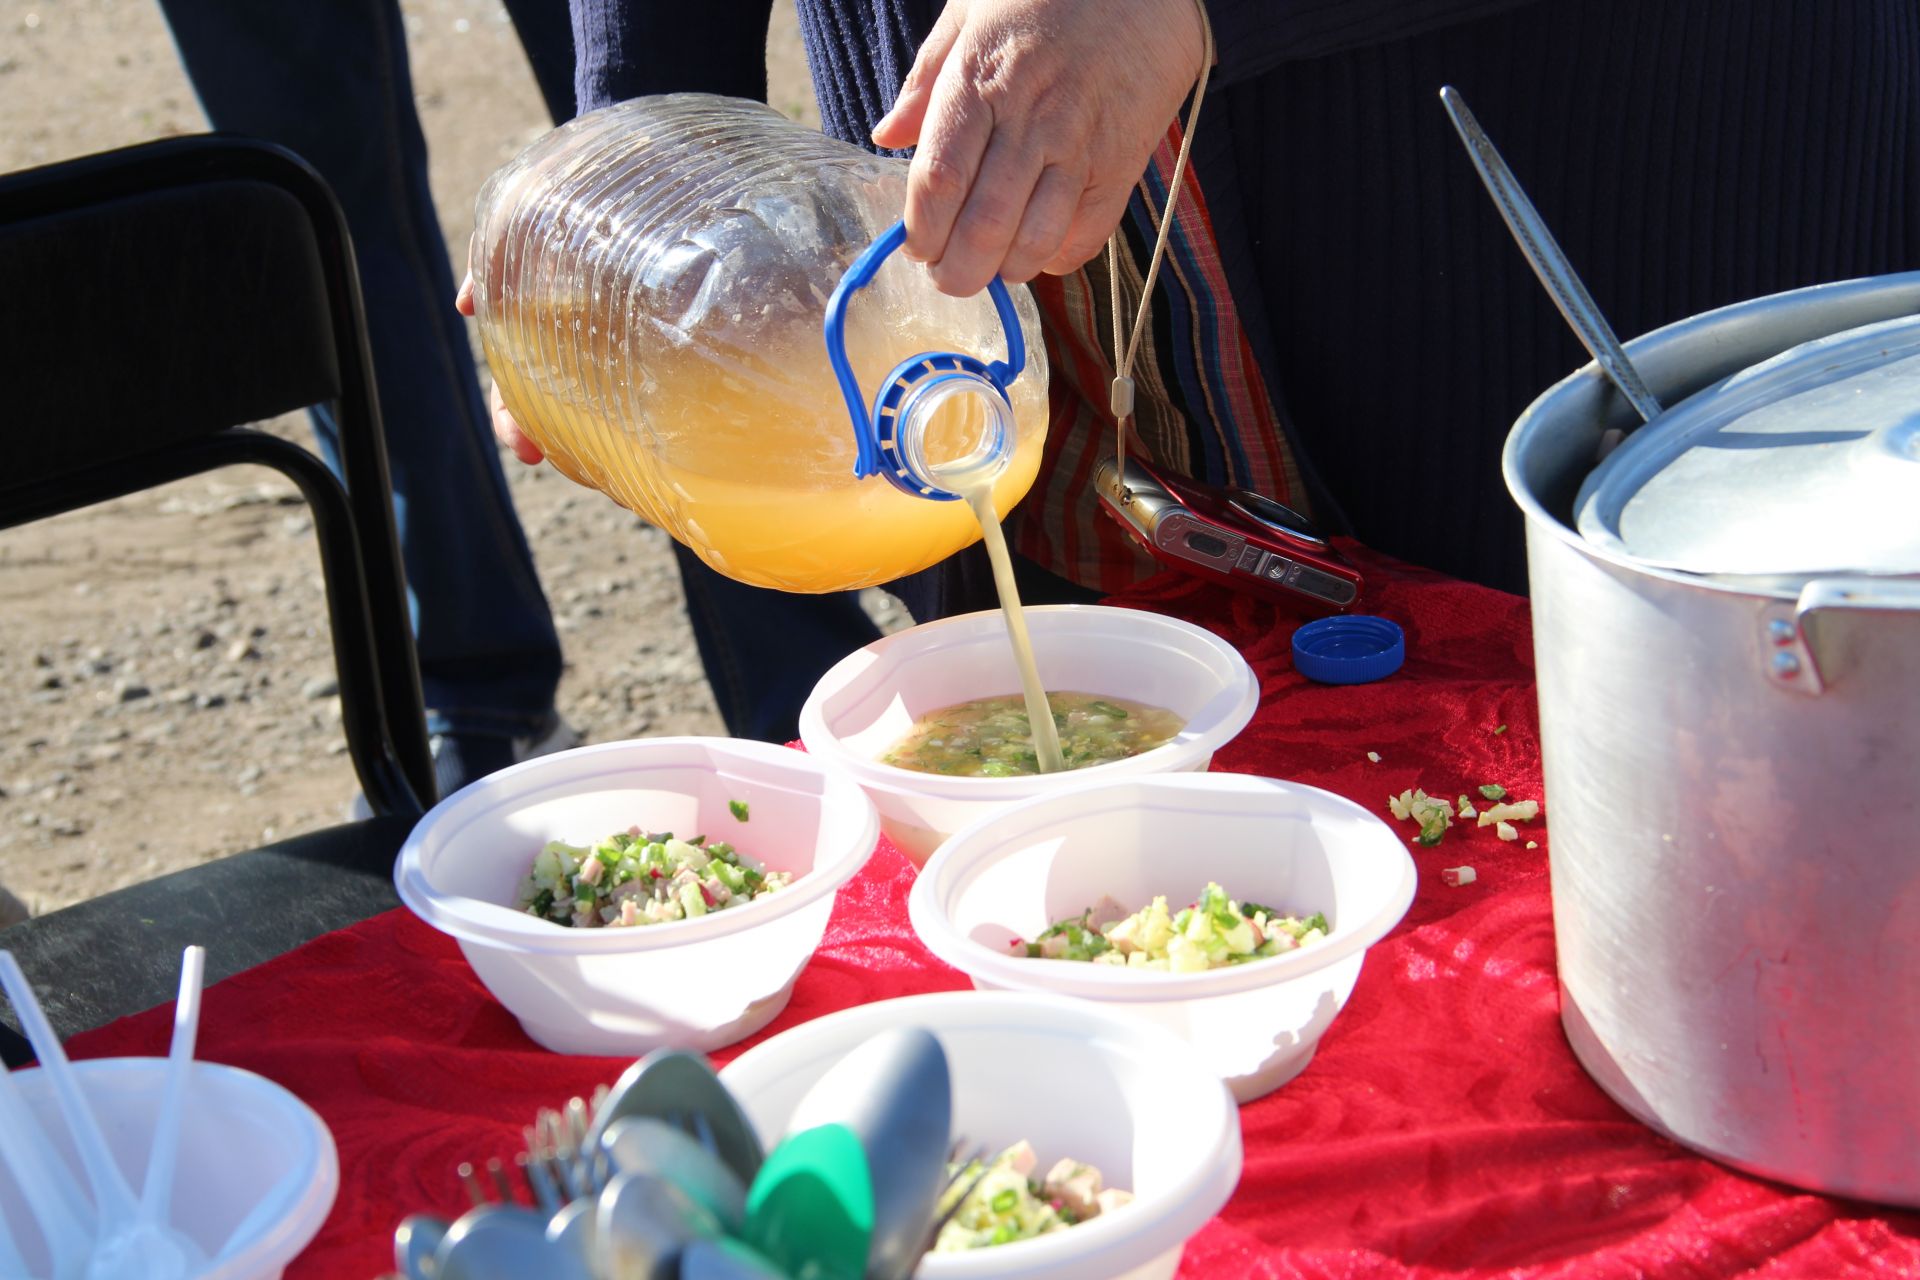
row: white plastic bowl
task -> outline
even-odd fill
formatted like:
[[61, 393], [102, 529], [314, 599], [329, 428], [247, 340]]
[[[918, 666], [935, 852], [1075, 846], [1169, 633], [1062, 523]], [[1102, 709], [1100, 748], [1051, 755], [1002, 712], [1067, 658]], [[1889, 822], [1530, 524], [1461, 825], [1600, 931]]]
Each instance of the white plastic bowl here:
[[1173, 742], [1131, 758], [1055, 775], [1006, 778], [951, 777], [885, 765], [877, 758], [905, 737], [920, 717], [963, 701], [1018, 692], [1019, 684], [1003, 614], [995, 610], [926, 623], [881, 639], [840, 661], [819, 680], [800, 713], [800, 735], [808, 751], [856, 779], [877, 805], [882, 829], [918, 865], [949, 835], [1006, 804], [1099, 778], [1206, 770], [1215, 752], [1247, 725], [1259, 701], [1258, 679], [1236, 649], [1202, 627], [1149, 612], [1101, 606], [1042, 606], [1025, 610], [1041, 679], [1048, 691], [1089, 693], [1167, 708], [1182, 717], [1185, 726]]
[[[1243, 1103], [1275, 1089], [1302, 1071], [1357, 980], [1365, 950], [1398, 924], [1415, 895], [1415, 866], [1398, 833], [1360, 806], [1314, 787], [1243, 775], [1210, 774], [1124, 779], [1030, 800], [970, 826], [943, 845], [923, 870], [908, 897], [911, 923], [933, 954], [969, 975], [976, 987], [1057, 993], [1144, 1017], [1190, 1042]], [[1011, 945], [1110, 896], [1132, 910], [1163, 894], [1175, 909], [1196, 899], [1210, 880], [1234, 897], [1302, 915], [1323, 911], [1331, 929], [1324, 939], [1283, 955], [1203, 973], [1175, 974], [1027, 957]]]
[[[221, 1064], [196, 1062], [186, 1090], [170, 1220], [213, 1260], [239, 1229], [232, 1253], [199, 1273], [197, 1280], [275, 1280], [318, 1232], [333, 1204], [339, 1184], [336, 1148], [328, 1128], [308, 1106], [283, 1087], [254, 1073]], [[119, 1166], [137, 1195], [144, 1177], [167, 1061], [159, 1058], [117, 1058], [76, 1062], [85, 1092]], [[43, 1071], [28, 1068], [14, 1075], [26, 1102], [83, 1190], [90, 1186]], [[32, 1276], [51, 1275], [51, 1265], [31, 1215], [4, 1165], [0, 1165], [0, 1230], [9, 1230]]]
[[853, 1048], [882, 1031], [903, 1026], [922, 1026], [940, 1038], [954, 1079], [954, 1138], [999, 1149], [1025, 1138], [1034, 1146], [1041, 1170], [1068, 1156], [1099, 1167], [1107, 1185], [1133, 1190], [1133, 1203], [1059, 1233], [971, 1252], [930, 1255], [915, 1272], [919, 1280], [1156, 1280], [1173, 1277], [1185, 1242], [1226, 1204], [1239, 1180], [1242, 1154], [1238, 1117], [1232, 1099], [1189, 1046], [1142, 1021], [1116, 1016], [1095, 1006], [1046, 996], [949, 992], [887, 1000], [845, 1010], [795, 1027], [742, 1054], [720, 1073], [767, 1143], [778, 1140], [801, 1096], [820, 1075]]
[[[750, 1035], [778, 1014], [825, 931], [836, 891], [863, 866], [877, 842], [877, 816], [860, 789], [799, 751], [761, 743], [711, 738], [664, 738], [600, 744], [539, 757], [481, 779], [433, 807], [405, 841], [394, 875], [400, 898], [423, 920], [455, 938], [478, 976], [536, 1042], [556, 1052], [637, 1056], [664, 1046], [710, 1051]], [[530, 916], [511, 905], [534, 856], [549, 839], [588, 844], [633, 826], [729, 842], [770, 869], [794, 873], [793, 884], [762, 899], [695, 919], [640, 927], [572, 929]], [[743, 823], [728, 808], [735, 800], [749, 806]]]

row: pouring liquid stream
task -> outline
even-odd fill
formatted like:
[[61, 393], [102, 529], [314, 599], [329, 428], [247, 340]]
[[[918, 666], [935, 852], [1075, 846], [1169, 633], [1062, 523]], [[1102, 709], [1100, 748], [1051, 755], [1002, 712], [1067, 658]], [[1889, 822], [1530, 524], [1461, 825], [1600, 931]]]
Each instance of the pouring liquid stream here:
[[1001, 522], [992, 500], [992, 478], [955, 486], [954, 491], [960, 493], [979, 521], [1011, 643], [1032, 730], [1038, 770], [1043, 774], [1063, 771], [1065, 767], [1057, 729], [1035, 659]]

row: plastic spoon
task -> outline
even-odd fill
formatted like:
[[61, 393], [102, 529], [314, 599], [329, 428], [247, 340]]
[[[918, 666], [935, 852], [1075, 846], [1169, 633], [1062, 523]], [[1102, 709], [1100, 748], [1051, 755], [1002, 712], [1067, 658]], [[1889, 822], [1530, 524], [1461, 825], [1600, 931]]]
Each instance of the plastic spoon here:
[[872, 1240], [865, 1272], [871, 1280], [905, 1280], [919, 1264], [947, 1177], [946, 1160], [951, 1134], [951, 1076], [941, 1041], [923, 1028], [905, 1027], [875, 1035], [829, 1068], [802, 1096], [789, 1121], [790, 1133], [830, 1124], [844, 1125], [859, 1140], [872, 1176]]
[[139, 1206], [138, 1231], [152, 1232], [163, 1228], [168, 1220], [177, 1161], [183, 1108], [196, 1044], [204, 971], [205, 949], [196, 945], [184, 949], [167, 1070]]
[[[84, 1274], [94, 1223], [90, 1206], [30, 1111], [5, 1065], [0, 1065], [0, 1161], [6, 1162], [46, 1244], [56, 1280], [70, 1280]], [[15, 1274], [26, 1275], [24, 1263]]]
[[749, 1191], [745, 1240], [789, 1275], [817, 1277], [821, 1280], [860, 1280], [865, 1275], [874, 1228], [874, 1192], [866, 1155], [857, 1136], [844, 1125], [828, 1124], [792, 1134], [772, 1150]]
[[12, 1001], [43, 1070], [47, 1072], [88, 1175], [98, 1210], [94, 1251], [87, 1264], [86, 1276], [103, 1280], [119, 1280], [123, 1277], [146, 1277], [150, 1280], [176, 1280], [187, 1275], [198, 1251], [182, 1236], [164, 1227], [149, 1231], [140, 1230], [138, 1205], [99, 1128], [78, 1077], [17, 962], [9, 951], [0, 950], [0, 985]]

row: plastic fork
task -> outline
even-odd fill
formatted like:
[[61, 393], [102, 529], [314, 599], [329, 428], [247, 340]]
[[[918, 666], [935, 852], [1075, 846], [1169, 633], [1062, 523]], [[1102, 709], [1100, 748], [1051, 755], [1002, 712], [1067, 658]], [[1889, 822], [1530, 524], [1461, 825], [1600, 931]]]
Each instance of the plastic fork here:
[[932, 1251], [942, 1230], [992, 1169], [991, 1149], [984, 1144], [977, 1145], [964, 1159], [960, 1158], [965, 1150], [965, 1141], [955, 1141], [948, 1162], [957, 1169], [935, 1203], [944, 1206], [937, 1214], [927, 1232], [921, 1254]]

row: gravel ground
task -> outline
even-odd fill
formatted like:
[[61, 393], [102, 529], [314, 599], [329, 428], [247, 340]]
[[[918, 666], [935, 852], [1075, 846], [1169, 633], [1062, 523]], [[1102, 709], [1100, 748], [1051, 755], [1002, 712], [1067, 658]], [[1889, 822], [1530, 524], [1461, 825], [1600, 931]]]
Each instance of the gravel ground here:
[[[291, 486], [269, 471], [225, 471], [0, 535], [0, 880], [37, 912], [340, 819], [356, 785], [345, 755], [311, 519]], [[508, 464], [511, 487], [568, 651], [560, 709], [591, 740], [721, 730], [694, 651], [665, 536], [551, 471]], [[206, 127], [152, 0], [0, 0], [0, 172]], [[473, 194], [487, 175], [546, 127], [536, 88], [498, 0], [403, 0], [420, 114], [431, 146], [433, 187], [450, 245], [465, 246]], [[769, 46], [773, 102], [798, 118], [815, 119], [791, 5], [780, 4]], [[305, 420], [293, 416], [268, 428], [306, 442]], [[875, 593], [871, 607], [888, 623], [898, 622], [897, 606]]]

